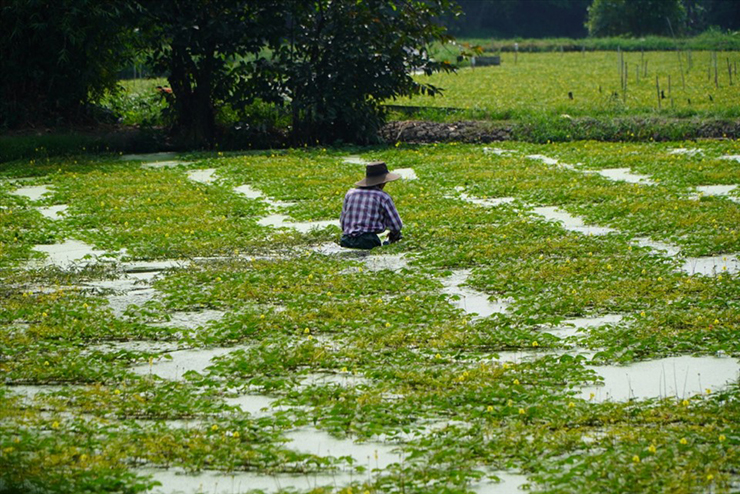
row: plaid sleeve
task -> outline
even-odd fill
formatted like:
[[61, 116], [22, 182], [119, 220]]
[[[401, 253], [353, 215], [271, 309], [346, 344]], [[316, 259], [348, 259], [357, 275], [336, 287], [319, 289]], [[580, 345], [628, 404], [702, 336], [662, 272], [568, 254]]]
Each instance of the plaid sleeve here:
[[399, 214], [392, 199], [390, 195], [386, 195], [386, 200], [382, 202], [385, 209], [388, 223], [386, 226], [389, 230], [394, 231], [401, 231], [403, 224]]

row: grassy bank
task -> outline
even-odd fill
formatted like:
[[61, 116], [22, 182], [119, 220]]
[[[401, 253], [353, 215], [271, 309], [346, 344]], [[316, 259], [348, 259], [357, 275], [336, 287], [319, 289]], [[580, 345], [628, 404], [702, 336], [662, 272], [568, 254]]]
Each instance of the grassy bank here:
[[678, 38], [655, 36], [648, 36], [641, 38], [612, 37], [575, 39], [568, 38], [524, 39], [523, 38], [507, 39], [483, 38], [461, 38], [458, 42], [481, 46], [487, 52], [507, 51], [538, 52], [567, 51], [614, 51], [618, 50], [627, 51], [657, 51], [680, 50], [711, 51], [735, 51], [740, 50], [740, 34], [731, 32], [708, 31], [693, 37], [682, 37]]

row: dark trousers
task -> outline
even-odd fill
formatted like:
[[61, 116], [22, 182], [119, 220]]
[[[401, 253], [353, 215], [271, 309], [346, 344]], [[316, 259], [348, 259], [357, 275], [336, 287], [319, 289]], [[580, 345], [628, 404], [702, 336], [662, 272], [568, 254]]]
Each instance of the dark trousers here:
[[377, 234], [368, 232], [356, 236], [342, 235], [340, 242], [340, 245], [347, 248], [364, 249], [368, 250], [382, 245], [380, 239]]

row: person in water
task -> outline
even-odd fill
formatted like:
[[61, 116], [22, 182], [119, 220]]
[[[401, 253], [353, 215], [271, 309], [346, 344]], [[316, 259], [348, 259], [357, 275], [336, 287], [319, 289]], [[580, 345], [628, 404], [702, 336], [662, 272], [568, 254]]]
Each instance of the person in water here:
[[390, 230], [388, 242], [393, 243], [401, 240], [402, 221], [390, 195], [383, 190], [386, 184], [402, 177], [389, 171], [385, 162], [374, 162], [366, 165], [366, 175], [364, 179], [355, 183], [355, 187], [351, 189], [346, 193], [340, 218], [341, 227], [343, 232], [340, 243], [342, 247], [361, 249], [371, 249], [383, 244], [377, 234]]

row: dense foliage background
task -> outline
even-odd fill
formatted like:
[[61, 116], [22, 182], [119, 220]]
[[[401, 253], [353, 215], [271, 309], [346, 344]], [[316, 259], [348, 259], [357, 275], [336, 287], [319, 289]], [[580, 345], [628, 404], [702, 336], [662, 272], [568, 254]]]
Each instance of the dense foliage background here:
[[[212, 147], [226, 138], [230, 129], [239, 128], [247, 142], [260, 132], [279, 130], [283, 142], [302, 144], [321, 142], [371, 142], [386, 119], [383, 103], [420, 94], [439, 94], [440, 88], [413, 75], [455, 71], [455, 65], [475, 52], [475, 42], [454, 52], [452, 59], [439, 52], [455, 36], [481, 35], [481, 45], [492, 46], [494, 51], [512, 49], [513, 43], [497, 44], [497, 36], [517, 37], [526, 51], [538, 51], [542, 46], [519, 37], [590, 36], [588, 40], [558, 40], [547, 49], [612, 49], [631, 44], [637, 49], [682, 49], [681, 38], [711, 28], [713, 33], [740, 28], [740, 7], [735, 0], [464, 0], [318, 0], [313, 2], [260, 0], [168, 0], [160, 2], [129, 0], [61, 0], [53, 3], [36, 0], [2, 0], [0, 10], [0, 130], [125, 123], [127, 114], [145, 115], [148, 125], [167, 126], [173, 139], [184, 147]], [[161, 76], [156, 84], [167, 88], [135, 97], [121, 92], [120, 74], [134, 72]], [[710, 50], [729, 49], [710, 36]], [[641, 37], [663, 35], [667, 46]], [[600, 36], [612, 36], [611, 42], [601, 46]]]

